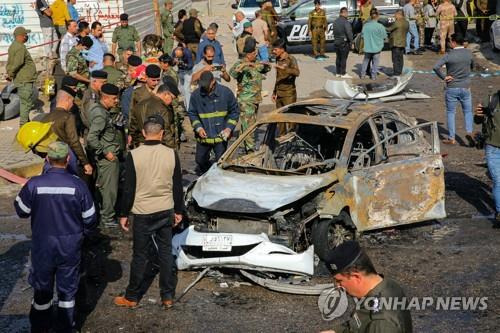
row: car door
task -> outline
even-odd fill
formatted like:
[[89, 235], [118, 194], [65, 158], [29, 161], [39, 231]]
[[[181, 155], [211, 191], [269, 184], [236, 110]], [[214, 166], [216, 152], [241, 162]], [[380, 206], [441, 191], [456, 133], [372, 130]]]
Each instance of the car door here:
[[308, 33], [308, 25], [307, 27], [309, 13], [314, 9], [313, 1], [309, 1], [299, 5], [293, 10], [289, 14], [290, 21], [288, 23], [285, 27], [285, 34], [288, 44], [299, 44], [304, 43], [310, 41], [310, 37]]
[[[397, 115], [389, 113], [385, 116], [378, 116], [369, 120], [373, 137], [373, 146], [369, 148], [364, 145], [360, 146], [355, 136], [349, 162], [349, 169], [345, 179], [346, 185], [352, 195], [351, 217], [359, 231], [376, 229], [434, 219], [444, 218], [446, 215], [444, 201], [445, 194], [444, 179], [444, 168], [440, 153], [437, 125], [435, 122], [410, 126], [406, 122], [398, 120]], [[425, 128], [428, 132], [421, 131]], [[365, 135], [364, 141], [368, 142]]]

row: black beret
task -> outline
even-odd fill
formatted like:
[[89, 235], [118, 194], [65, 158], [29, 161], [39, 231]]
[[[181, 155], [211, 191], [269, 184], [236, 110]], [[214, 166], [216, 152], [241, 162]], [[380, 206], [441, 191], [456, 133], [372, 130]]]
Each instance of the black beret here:
[[91, 76], [92, 78], [103, 79], [107, 79], [108, 75], [108, 73], [104, 71], [100, 70], [96, 70], [91, 72]]
[[128, 59], [128, 64], [135, 67], [140, 66], [142, 64], [142, 60], [139, 56], [133, 55], [131, 55]]
[[114, 85], [109, 83], [106, 83], [102, 85], [101, 89], [101, 93], [108, 95], [110, 95], [117, 96], [119, 93], [119, 89], [118, 87]]
[[71, 76], [64, 76], [62, 80], [61, 85], [62, 86], [76, 87], [79, 81], [75, 78]]
[[154, 64], [153, 64], [146, 66], [146, 76], [149, 78], [159, 78], [161, 74], [161, 70], [160, 67]]
[[64, 91], [70, 95], [74, 98], [76, 95], [76, 90], [71, 88], [70, 86], [62, 86], [60, 90], [63, 91]]
[[251, 37], [250, 37], [245, 40], [244, 48], [243, 49], [243, 53], [250, 53], [255, 51], [256, 49], [257, 44], [255, 39]]
[[198, 82], [200, 87], [208, 87], [210, 83], [214, 80], [214, 77], [211, 71], [204, 71], [201, 75], [199, 80]]
[[344, 241], [344, 242], [328, 252], [326, 256], [325, 262], [331, 269], [334, 275], [341, 272], [348, 268], [358, 259], [361, 254], [361, 248], [358, 242], [354, 241]]
[[84, 46], [88, 48], [91, 48], [93, 44], [93, 43], [92, 39], [88, 36], [87, 36], [80, 38], [79, 43]]
[[163, 130], [165, 126], [165, 122], [163, 118], [158, 114], [154, 114], [154, 115], [149, 116], [145, 119], [144, 123], [144, 127], [145, 125], [150, 123], [157, 124], [161, 125], [161, 126]]
[[167, 54], [164, 54], [162, 55], [158, 58], [159, 62], [166, 63], [170, 63], [172, 60], [171, 56]]
[[123, 12], [120, 16], [120, 21], [128, 21], [128, 14], [124, 13]]
[[179, 92], [178, 86], [173, 78], [167, 75], [163, 77], [163, 82], [162, 86], [159, 87], [159, 91], [161, 91], [166, 88], [169, 92], [175, 95], [176, 97], [180, 95], [180, 90]]

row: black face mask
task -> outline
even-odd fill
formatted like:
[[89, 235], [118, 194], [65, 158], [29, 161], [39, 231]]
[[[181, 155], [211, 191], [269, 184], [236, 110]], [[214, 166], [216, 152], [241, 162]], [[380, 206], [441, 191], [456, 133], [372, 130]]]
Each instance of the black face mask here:
[[24, 37], [25, 41], [26, 42], [27, 42], [29, 38], [28, 35], [25, 35], [25, 39]]

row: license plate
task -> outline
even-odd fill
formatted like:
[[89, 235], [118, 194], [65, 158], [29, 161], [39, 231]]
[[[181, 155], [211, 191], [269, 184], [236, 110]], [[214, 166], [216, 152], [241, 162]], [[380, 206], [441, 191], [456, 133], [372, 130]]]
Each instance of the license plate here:
[[231, 251], [232, 247], [232, 235], [218, 235], [204, 235], [202, 242], [202, 251], [220, 251], [227, 252]]

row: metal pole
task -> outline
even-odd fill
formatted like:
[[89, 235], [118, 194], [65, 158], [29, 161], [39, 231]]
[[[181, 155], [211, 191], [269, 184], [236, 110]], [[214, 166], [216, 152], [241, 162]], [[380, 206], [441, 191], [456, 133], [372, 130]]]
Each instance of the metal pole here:
[[208, 11], [208, 15], [211, 16], [212, 16], [212, 7], [211, 0], [208, 0], [207, 3]]
[[160, 9], [158, 0], [152, 0], [153, 4], [154, 17], [155, 27], [155, 34], [161, 36], [161, 32], [160, 13]]

